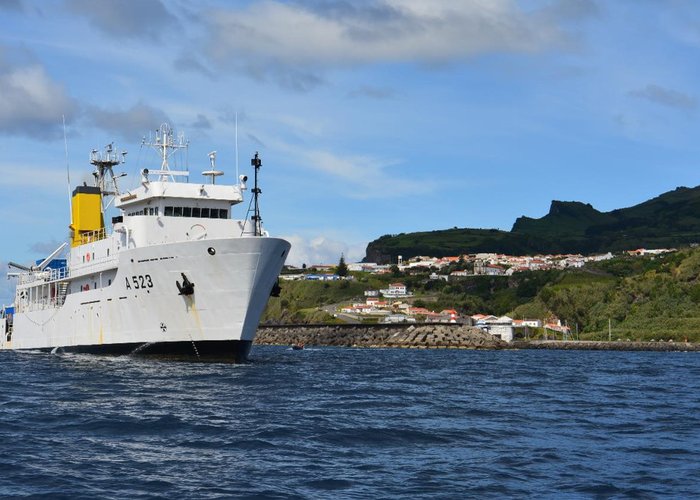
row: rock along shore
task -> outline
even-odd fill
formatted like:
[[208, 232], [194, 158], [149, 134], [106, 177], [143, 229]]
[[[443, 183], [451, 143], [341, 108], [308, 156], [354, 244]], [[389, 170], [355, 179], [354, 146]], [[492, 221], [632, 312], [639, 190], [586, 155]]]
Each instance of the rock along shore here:
[[255, 344], [272, 345], [289, 345], [298, 344], [322, 346], [369, 347], [439, 348], [486, 349], [500, 349], [507, 348], [508, 344], [474, 327], [459, 325], [440, 324], [436, 325], [341, 325], [311, 326], [307, 325], [291, 326], [260, 326], [255, 339]]
[[430, 324], [404, 325], [303, 325], [259, 326], [254, 344], [263, 345], [287, 345], [302, 344], [306, 346], [379, 347], [478, 349], [548, 349], [571, 350], [621, 350], [652, 351], [700, 351], [700, 344], [680, 342], [633, 342], [621, 341], [613, 342], [591, 341], [517, 341], [509, 343], [499, 340], [475, 327], [455, 324]]

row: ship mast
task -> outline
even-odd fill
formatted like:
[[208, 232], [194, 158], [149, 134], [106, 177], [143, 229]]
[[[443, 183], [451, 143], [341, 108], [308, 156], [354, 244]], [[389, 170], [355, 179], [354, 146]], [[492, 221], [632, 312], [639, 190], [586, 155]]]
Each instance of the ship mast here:
[[115, 176], [113, 169], [116, 165], [125, 163], [127, 151], [117, 153], [114, 149], [114, 143], [109, 143], [102, 152], [94, 148], [90, 154], [90, 162], [95, 168], [93, 174], [95, 185], [100, 189], [102, 197], [102, 212], [104, 213], [114, 200], [114, 197], [120, 195], [117, 179], [126, 175], [125, 172]]
[[262, 219], [260, 214], [259, 201], [259, 196], [262, 192], [258, 185], [258, 173], [262, 163], [262, 162], [257, 151], [251, 160], [251, 164], [254, 168], [254, 187], [252, 191], [253, 193], [253, 215], [250, 217], [254, 224], [254, 236], [258, 236], [262, 235]]
[[144, 137], [142, 142], [142, 146], [147, 146], [152, 148], [157, 151], [161, 158], [161, 166], [160, 170], [150, 171], [147, 168], [142, 171], [143, 176], [147, 179], [149, 174], [155, 174], [160, 175], [159, 181], [163, 182], [174, 181], [174, 176], [180, 176], [189, 177], [189, 171], [186, 170], [180, 171], [171, 170], [169, 166], [169, 158], [174, 155], [177, 151], [183, 149], [187, 151], [189, 143], [181, 132], [176, 139], [174, 133], [168, 124], [164, 123], [158, 128], [154, 140], [149, 136], [148, 140]]

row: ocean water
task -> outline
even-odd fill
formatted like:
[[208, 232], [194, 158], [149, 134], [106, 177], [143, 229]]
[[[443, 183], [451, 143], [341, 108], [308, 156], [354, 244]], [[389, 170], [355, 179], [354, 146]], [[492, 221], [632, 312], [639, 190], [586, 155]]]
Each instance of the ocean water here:
[[700, 498], [700, 353], [412, 350], [323, 348], [294, 351], [284, 347], [254, 346], [251, 364], [241, 365], [98, 356], [0, 353], [0, 496], [47, 498]]

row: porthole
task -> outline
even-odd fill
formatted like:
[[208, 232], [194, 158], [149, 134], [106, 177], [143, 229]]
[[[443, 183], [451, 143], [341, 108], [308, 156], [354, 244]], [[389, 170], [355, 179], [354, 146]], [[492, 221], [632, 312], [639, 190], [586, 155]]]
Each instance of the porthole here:
[[215, 256], [216, 251], [213, 247], [209, 247], [207, 251], [208, 251], [209, 254], [213, 256], [214, 254]]

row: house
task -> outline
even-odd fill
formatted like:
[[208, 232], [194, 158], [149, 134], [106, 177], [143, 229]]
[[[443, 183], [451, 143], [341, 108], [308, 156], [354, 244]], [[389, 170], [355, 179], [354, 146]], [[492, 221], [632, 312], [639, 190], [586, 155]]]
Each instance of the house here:
[[540, 328], [542, 325], [541, 321], [537, 319], [524, 319], [520, 320], [513, 320], [513, 328], [522, 328], [526, 327], [535, 328]]
[[372, 272], [378, 268], [378, 264], [374, 263], [351, 263], [347, 265], [349, 271], [362, 272]]
[[408, 314], [414, 316], [420, 315], [427, 316], [435, 313], [425, 308], [419, 307], [410, 307], [408, 310]]
[[502, 316], [502, 317], [487, 321], [485, 329], [490, 334], [507, 342], [511, 342], [513, 339], [513, 319], [507, 316]]
[[412, 317], [407, 316], [403, 314], [391, 314], [387, 316], [381, 321], [384, 323], [415, 323], [416, 319]]
[[370, 297], [366, 299], [366, 304], [379, 308], [383, 308], [388, 306], [388, 302], [377, 297]]
[[470, 317], [474, 325], [485, 324], [486, 321], [493, 320], [497, 319], [497, 317], [492, 315], [478, 314], [477, 314], [470, 316]]
[[465, 277], [470, 275], [471, 274], [467, 271], [465, 270], [462, 270], [458, 271], [454, 271], [450, 273], [450, 276], [453, 277]]
[[318, 281], [335, 281], [340, 280], [340, 276], [333, 274], [305, 274], [305, 280]]
[[567, 325], [562, 325], [560, 320], [555, 318], [550, 321], [544, 325], [544, 329], [568, 335], [570, 334], [570, 329]]
[[408, 293], [406, 285], [402, 283], [391, 283], [388, 289], [383, 289], [379, 292], [385, 297], [407, 297], [413, 294]]
[[484, 274], [491, 276], [503, 275], [505, 274], [505, 270], [502, 266], [489, 264], [484, 267]]
[[281, 274], [280, 276], [279, 274], [279, 279], [286, 281], [294, 281], [303, 280], [304, 278], [304, 274]]

